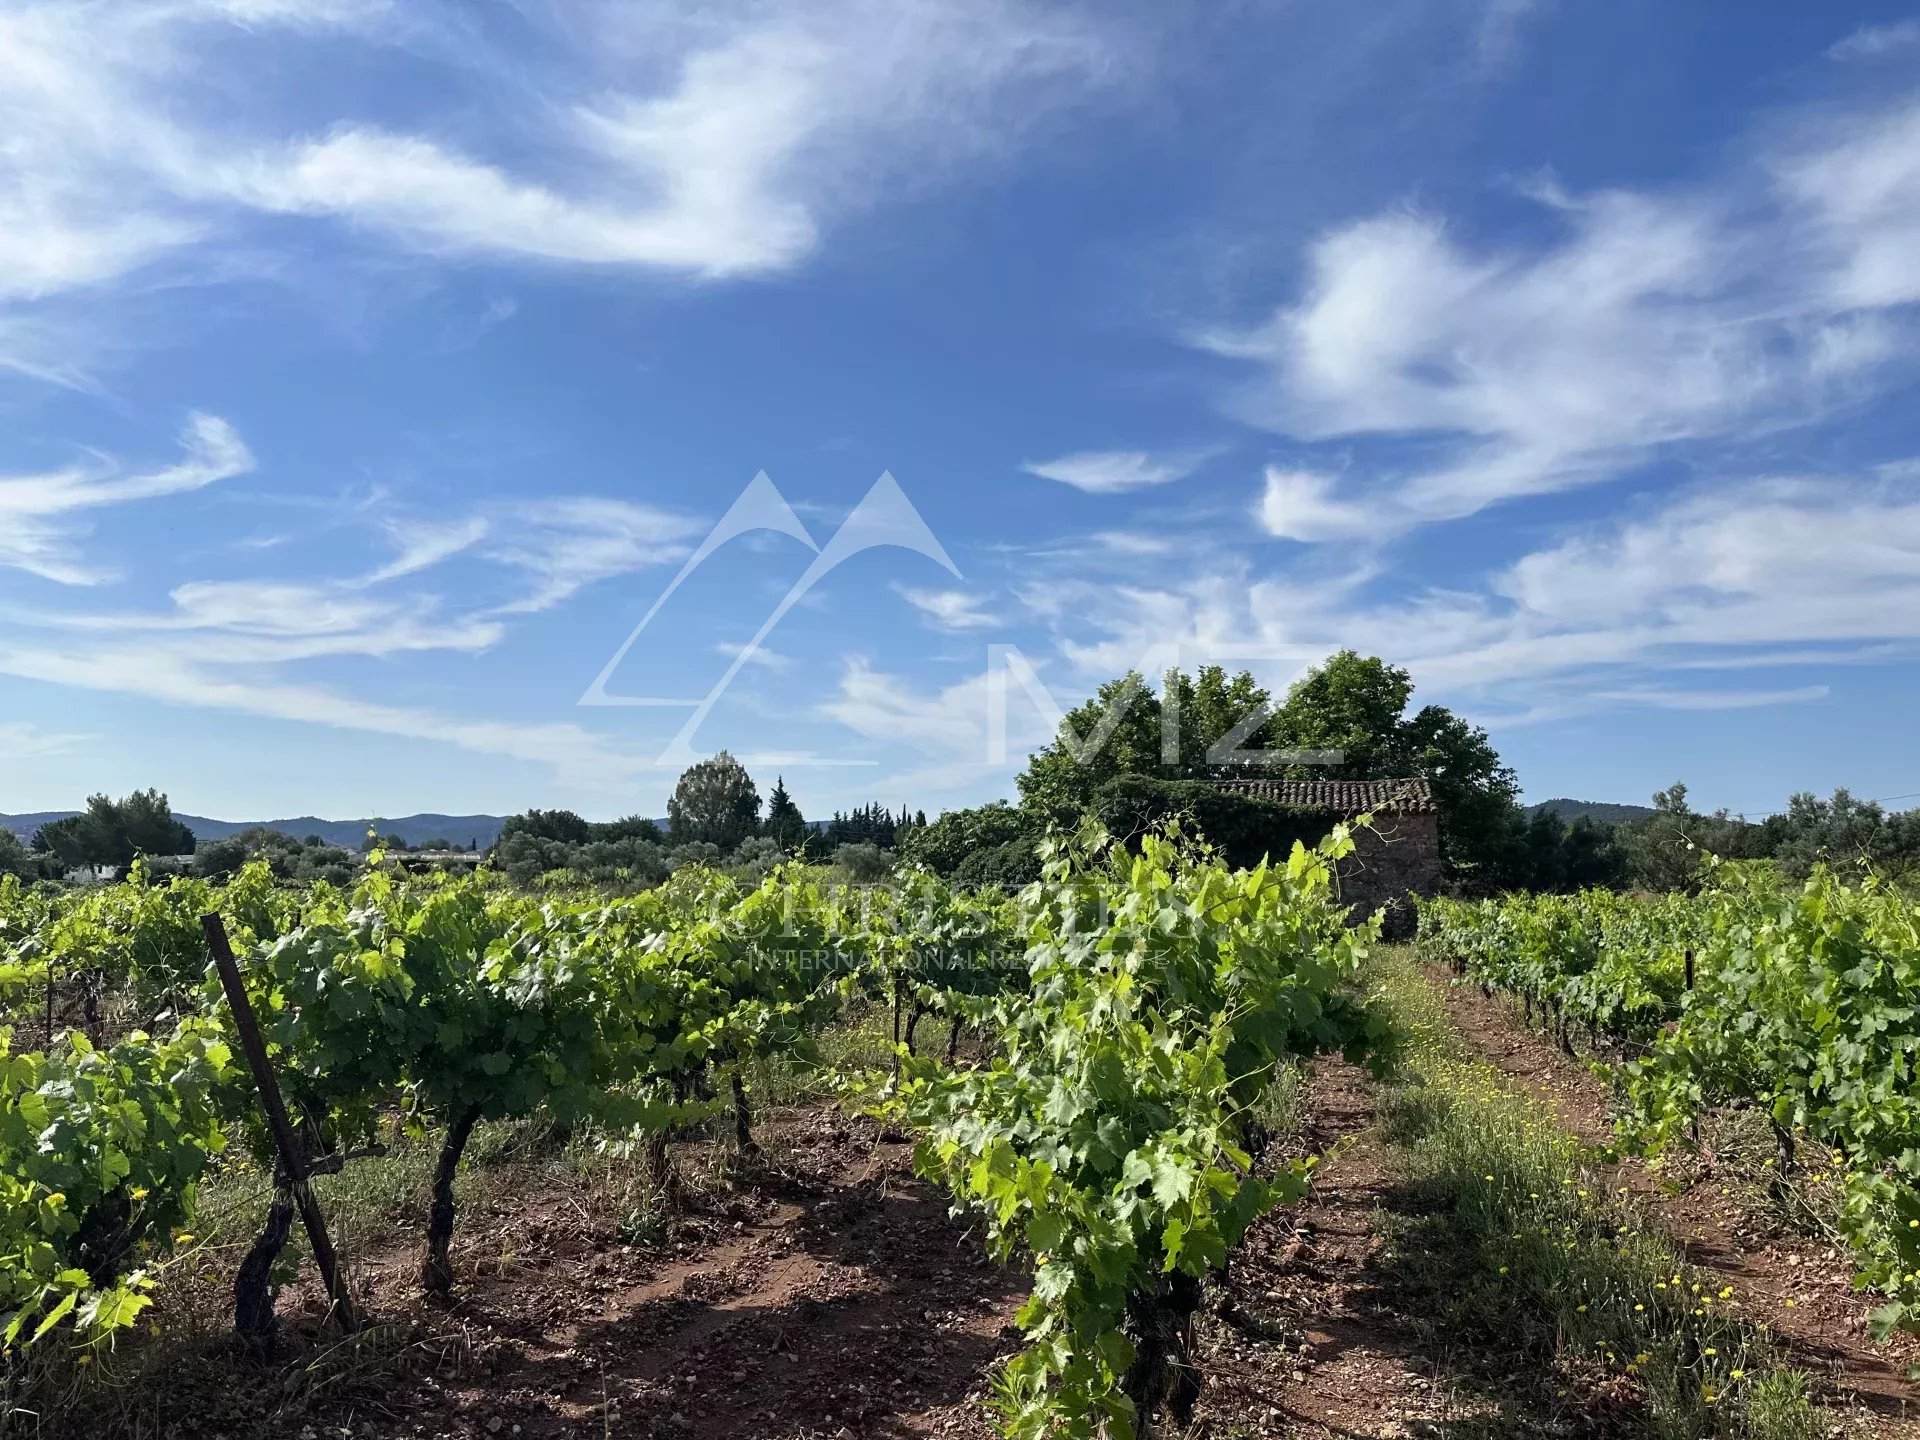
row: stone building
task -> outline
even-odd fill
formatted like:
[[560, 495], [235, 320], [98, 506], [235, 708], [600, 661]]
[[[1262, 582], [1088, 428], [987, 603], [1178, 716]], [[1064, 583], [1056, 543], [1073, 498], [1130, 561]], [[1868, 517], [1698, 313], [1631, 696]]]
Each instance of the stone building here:
[[1283, 805], [1300, 816], [1320, 819], [1319, 834], [1323, 837], [1335, 823], [1371, 813], [1372, 825], [1354, 830], [1355, 851], [1339, 866], [1340, 897], [1364, 915], [1386, 906], [1388, 938], [1411, 936], [1416, 918], [1412, 898], [1437, 894], [1442, 875], [1436, 805], [1427, 780], [1410, 778], [1382, 780], [1245, 780], [1222, 782], [1222, 790]]

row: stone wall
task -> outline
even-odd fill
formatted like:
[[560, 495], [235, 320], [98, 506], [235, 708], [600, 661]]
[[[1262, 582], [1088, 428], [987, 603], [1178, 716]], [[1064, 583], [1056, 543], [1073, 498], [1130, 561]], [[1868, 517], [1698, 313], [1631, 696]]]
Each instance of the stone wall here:
[[1403, 939], [1412, 936], [1416, 917], [1412, 897], [1433, 895], [1438, 891], [1442, 875], [1436, 815], [1430, 813], [1377, 815], [1372, 828], [1354, 829], [1355, 850], [1339, 866], [1342, 901], [1358, 908], [1356, 919], [1387, 906], [1386, 938]]

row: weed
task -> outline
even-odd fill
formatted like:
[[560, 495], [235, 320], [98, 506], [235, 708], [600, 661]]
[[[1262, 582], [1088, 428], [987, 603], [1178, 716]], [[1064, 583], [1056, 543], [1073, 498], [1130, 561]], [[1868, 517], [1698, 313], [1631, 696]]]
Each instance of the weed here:
[[1684, 1263], [1666, 1240], [1636, 1216], [1626, 1194], [1610, 1190], [1601, 1166], [1605, 1158], [1562, 1129], [1544, 1103], [1515, 1091], [1493, 1067], [1464, 1055], [1448, 1025], [1438, 995], [1402, 953], [1387, 951], [1377, 960], [1373, 981], [1409, 1040], [1402, 1071], [1386, 1089], [1382, 1110], [1383, 1133], [1399, 1150], [1415, 1199], [1413, 1215], [1389, 1221], [1388, 1250], [1406, 1282], [1432, 1298], [1431, 1322], [1442, 1334], [1487, 1336], [1509, 1346], [1596, 1363], [1636, 1381], [1657, 1432], [1666, 1437], [1717, 1435], [1755, 1440], [1798, 1440], [1827, 1433], [1833, 1421], [1813, 1404], [1805, 1376], [1785, 1365], [1768, 1333], [1730, 1313], [1727, 1292]]

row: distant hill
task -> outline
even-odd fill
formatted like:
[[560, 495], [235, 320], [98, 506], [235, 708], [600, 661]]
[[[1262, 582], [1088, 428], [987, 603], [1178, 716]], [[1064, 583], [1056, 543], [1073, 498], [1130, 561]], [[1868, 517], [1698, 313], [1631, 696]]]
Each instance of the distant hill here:
[[1566, 798], [1555, 798], [1525, 807], [1528, 818], [1543, 812], [1553, 814], [1566, 823], [1583, 816], [1598, 822], [1612, 824], [1644, 819], [1657, 813], [1651, 806], [1584, 801]]
[[[413, 848], [439, 838], [462, 848], [474, 842], [484, 849], [495, 843], [506, 817], [491, 815], [452, 816], [430, 813], [379, 819], [326, 820], [311, 816], [257, 821], [227, 821], [176, 812], [176, 818], [189, 827], [200, 841], [226, 838], [245, 830], [262, 826], [301, 839], [316, 835], [326, 842], [357, 851], [371, 827], [383, 835], [397, 835]], [[0, 824], [28, 842], [41, 825], [70, 817], [74, 810], [0, 816]]]

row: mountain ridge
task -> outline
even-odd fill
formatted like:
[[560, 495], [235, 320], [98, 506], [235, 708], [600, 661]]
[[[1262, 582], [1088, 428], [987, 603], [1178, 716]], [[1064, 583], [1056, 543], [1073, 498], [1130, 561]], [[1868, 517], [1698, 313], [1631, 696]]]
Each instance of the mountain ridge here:
[[[383, 835], [397, 835], [411, 848], [439, 838], [461, 847], [476, 843], [483, 850], [495, 843], [507, 817], [492, 815], [450, 815], [426, 812], [407, 816], [330, 820], [309, 816], [270, 820], [228, 821], [176, 812], [175, 818], [192, 830], [197, 841], [224, 839], [255, 827], [275, 830], [301, 840], [314, 835], [331, 844], [358, 851], [371, 827]], [[73, 816], [77, 810], [0, 814], [0, 826], [12, 831], [28, 844], [40, 826]]]

